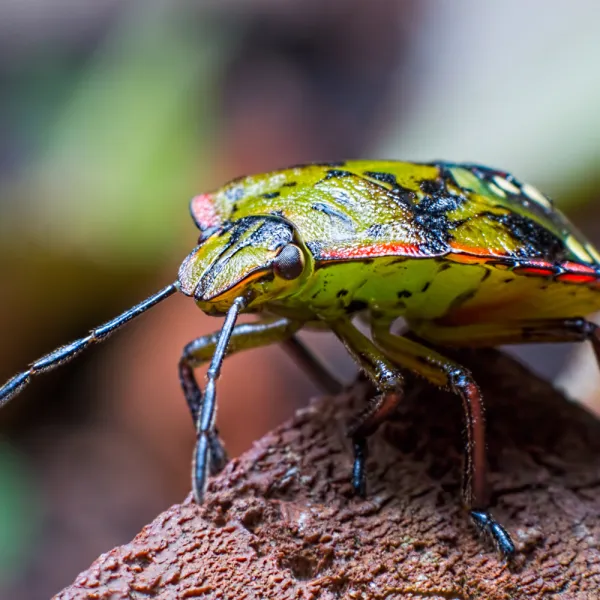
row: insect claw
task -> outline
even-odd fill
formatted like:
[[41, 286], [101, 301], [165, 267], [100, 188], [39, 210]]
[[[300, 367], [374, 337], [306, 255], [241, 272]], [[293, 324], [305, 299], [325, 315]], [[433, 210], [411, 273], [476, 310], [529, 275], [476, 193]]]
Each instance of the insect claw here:
[[358, 438], [353, 440], [354, 458], [354, 462], [352, 472], [352, 486], [355, 494], [361, 498], [365, 498], [367, 494], [366, 483], [366, 471], [367, 443], [364, 438]]
[[480, 511], [472, 510], [470, 513], [471, 518], [479, 530], [491, 537], [496, 547], [503, 555], [507, 559], [511, 559], [514, 555], [516, 551], [514, 543], [506, 529], [497, 522], [496, 522], [488, 511]]
[[212, 476], [221, 472], [226, 465], [228, 461], [227, 453], [221, 442], [217, 431], [215, 430], [208, 440], [209, 446], [210, 474]]

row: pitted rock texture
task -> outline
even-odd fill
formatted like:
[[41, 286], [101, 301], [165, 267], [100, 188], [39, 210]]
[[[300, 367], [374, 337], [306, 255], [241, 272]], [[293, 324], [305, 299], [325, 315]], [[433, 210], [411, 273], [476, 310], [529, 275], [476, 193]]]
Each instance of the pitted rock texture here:
[[258, 599], [504, 599], [600, 599], [600, 423], [510, 359], [493, 351], [462, 352], [460, 359], [472, 369], [486, 399], [493, 515], [510, 531], [520, 551], [514, 563], [507, 566], [488, 541], [480, 537], [461, 508], [462, 412], [459, 398], [408, 377], [405, 398], [395, 417], [373, 436], [370, 447], [368, 499], [353, 498], [350, 487], [351, 451], [345, 432], [348, 421], [364, 407], [364, 383], [338, 398], [321, 398], [228, 465], [222, 474], [211, 481], [206, 506], [198, 507], [189, 500], [164, 512], [130, 543], [104, 554], [56, 599], [185, 598]]

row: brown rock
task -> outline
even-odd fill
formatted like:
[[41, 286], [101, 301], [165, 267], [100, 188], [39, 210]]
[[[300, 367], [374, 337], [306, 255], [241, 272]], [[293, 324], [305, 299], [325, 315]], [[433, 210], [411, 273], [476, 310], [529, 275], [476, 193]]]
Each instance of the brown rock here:
[[248, 453], [232, 461], [221, 475], [211, 481], [207, 504], [200, 508], [188, 500], [167, 510], [128, 544], [104, 554], [68, 588], [55, 597], [61, 599], [176, 598], [273, 599], [379, 599], [420, 598], [439, 599], [600, 598], [600, 422], [508, 358], [490, 350], [461, 355], [481, 385], [487, 406], [493, 513], [511, 533], [519, 551], [514, 563], [508, 566], [485, 539], [480, 538], [461, 508], [460, 494], [462, 413], [460, 399], [410, 378], [406, 398], [396, 417], [372, 438], [369, 465], [369, 498], [363, 501], [352, 496], [349, 481], [352, 458], [344, 426], [363, 403], [350, 394], [334, 398], [322, 398], [258, 442]]

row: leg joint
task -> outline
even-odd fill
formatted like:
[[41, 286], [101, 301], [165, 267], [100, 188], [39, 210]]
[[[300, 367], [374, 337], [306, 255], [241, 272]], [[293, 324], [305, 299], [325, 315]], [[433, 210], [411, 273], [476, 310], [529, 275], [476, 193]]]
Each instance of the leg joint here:
[[403, 379], [401, 375], [397, 372], [389, 371], [385, 370], [378, 379], [378, 386], [382, 392], [386, 393], [395, 392], [399, 391], [402, 385]]
[[597, 325], [583, 318], [579, 317], [565, 320], [564, 324], [567, 330], [581, 335], [583, 339], [588, 339], [593, 336], [597, 329]]
[[449, 385], [453, 391], [459, 393], [473, 383], [473, 379], [470, 371], [462, 367], [454, 366], [447, 373]]

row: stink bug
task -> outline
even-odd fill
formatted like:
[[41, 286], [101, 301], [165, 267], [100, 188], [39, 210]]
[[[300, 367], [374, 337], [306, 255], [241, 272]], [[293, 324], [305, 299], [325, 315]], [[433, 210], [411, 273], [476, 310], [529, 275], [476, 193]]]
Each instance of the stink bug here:
[[[200, 195], [191, 200], [191, 213], [201, 232], [198, 244], [181, 265], [176, 282], [82, 338], [39, 359], [0, 388], [0, 405], [5, 404], [39, 373], [55, 368], [177, 291], [191, 297], [206, 314], [226, 316], [220, 333], [199, 338], [186, 346], [179, 364], [180, 381], [197, 430], [192, 483], [196, 502], [203, 502], [208, 474], [219, 473], [228, 459], [215, 428], [216, 384], [225, 354], [282, 341], [298, 360], [330, 393], [340, 389], [339, 383], [315, 359], [294, 335], [302, 327], [326, 327], [334, 332], [380, 393], [350, 433], [355, 453], [352, 483], [357, 494], [365, 494], [365, 461], [367, 440], [401, 399], [404, 368], [460, 395], [464, 406], [467, 432], [464, 501], [475, 524], [490, 536], [506, 557], [515, 553], [509, 533], [489, 514], [487, 500], [484, 412], [480, 391], [468, 370], [429, 348], [427, 344], [474, 347], [523, 342], [591, 341], [600, 356], [600, 329], [580, 316], [600, 309], [600, 256], [543, 194], [507, 173], [475, 165], [440, 162], [425, 164], [384, 161], [352, 161], [304, 166], [236, 179], [213, 193]], [[421, 341], [390, 333], [391, 325], [400, 316]], [[210, 360], [204, 394], [199, 389], [192, 369]], [[354, 327], [352, 320], [360, 312], [371, 326], [371, 340]], [[260, 314], [256, 323], [235, 325], [241, 312]]]

